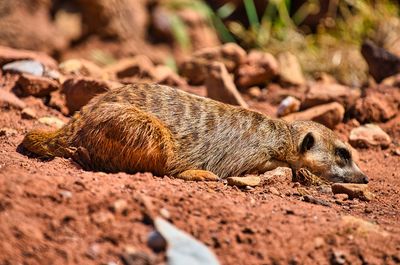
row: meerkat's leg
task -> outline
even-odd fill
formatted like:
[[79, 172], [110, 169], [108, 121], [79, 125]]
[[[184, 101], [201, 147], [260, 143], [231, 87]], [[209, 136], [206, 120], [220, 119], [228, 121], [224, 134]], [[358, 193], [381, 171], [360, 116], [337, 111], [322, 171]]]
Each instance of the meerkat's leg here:
[[[97, 115], [83, 115], [80, 127], [73, 140], [73, 145], [77, 147], [76, 157], [78, 162], [90, 169], [111, 172], [116, 172], [123, 171], [131, 173], [142, 172], [151, 172], [156, 175], [160, 175], [169, 174], [168, 168], [170, 159], [172, 161], [175, 153], [175, 143], [170, 131], [159, 119], [130, 105], [115, 104], [111, 107], [107, 106], [100, 106], [95, 110]], [[112, 114], [104, 113], [110, 109], [114, 110]]]
[[187, 170], [176, 175], [176, 178], [179, 178], [188, 181], [218, 181], [219, 179], [219, 177], [212, 172], [211, 171], [203, 170], [191, 169], [193, 170]]
[[282, 161], [273, 159], [271, 160], [266, 162], [262, 167], [262, 171], [269, 171], [274, 169], [278, 167], [290, 167], [289, 163]]

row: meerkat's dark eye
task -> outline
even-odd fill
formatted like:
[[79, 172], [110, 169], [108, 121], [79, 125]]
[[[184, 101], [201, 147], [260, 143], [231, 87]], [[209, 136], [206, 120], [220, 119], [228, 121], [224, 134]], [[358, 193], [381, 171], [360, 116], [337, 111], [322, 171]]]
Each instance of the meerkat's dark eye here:
[[347, 149], [343, 148], [337, 148], [335, 152], [336, 152], [336, 155], [340, 157], [342, 160], [347, 162], [351, 161], [351, 155], [349, 151]]

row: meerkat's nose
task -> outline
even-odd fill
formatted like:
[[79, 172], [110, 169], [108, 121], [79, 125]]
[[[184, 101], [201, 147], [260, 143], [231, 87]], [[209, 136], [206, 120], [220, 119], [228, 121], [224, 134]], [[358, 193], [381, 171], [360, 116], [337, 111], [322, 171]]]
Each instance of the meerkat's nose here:
[[364, 175], [363, 174], [362, 178], [361, 178], [363, 183], [366, 184], [370, 181], [369, 180], [368, 176]]

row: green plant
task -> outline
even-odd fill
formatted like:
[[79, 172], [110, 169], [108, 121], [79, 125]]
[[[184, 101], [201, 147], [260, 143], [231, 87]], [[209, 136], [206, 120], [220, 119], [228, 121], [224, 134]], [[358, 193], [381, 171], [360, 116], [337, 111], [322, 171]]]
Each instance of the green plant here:
[[[326, 72], [333, 75], [342, 82], [351, 85], [360, 86], [367, 78], [366, 71], [367, 67], [359, 51], [362, 41], [367, 37], [371, 38], [384, 47], [391, 49], [391, 43], [400, 43], [400, 31], [399, 6], [389, 0], [344, 0], [332, 1], [327, 14], [321, 21], [315, 32], [303, 31], [301, 25], [310, 14], [318, 13], [320, 0], [307, 0], [295, 13], [290, 15], [289, 11], [293, 2], [289, 0], [269, 0], [262, 16], [258, 16], [254, 0], [243, 0], [246, 15], [250, 26], [246, 28], [240, 21], [225, 21], [238, 8], [229, 2], [215, 11], [201, 0], [170, 0], [169, 7], [173, 9], [191, 8], [202, 13], [207, 20], [215, 29], [223, 42], [236, 42], [246, 49], [261, 49], [276, 54], [283, 51], [290, 51], [298, 57], [305, 73], [310, 76], [318, 72]], [[183, 34], [176, 34], [176, 38], [183, 46], [187, 41]], [[175, 27], [185, 27], [181, 23], [176, 23]], [[182, 29], [175, 32], [184, 32]]]

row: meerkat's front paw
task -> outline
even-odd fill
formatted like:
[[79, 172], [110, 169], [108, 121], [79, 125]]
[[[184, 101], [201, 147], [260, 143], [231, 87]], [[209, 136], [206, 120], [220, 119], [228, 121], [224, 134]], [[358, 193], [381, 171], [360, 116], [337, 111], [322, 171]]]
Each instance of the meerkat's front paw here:
[[75, 149], [72, 155], [73, 160], [79, 164], [82, 168], [86, 170], [90, 170], [92, 169], [91, 160], [88, 150], [86, 148], [79, 146], [81, 147], [75, 148]]
[[180, 179], [182, 179], [186, 181], [218, 181], [219, 179], [219, 177], [212, 172], [211, 171], [201, 170], [187, 170], [183, 172], [178, 174], [176, 177]]

